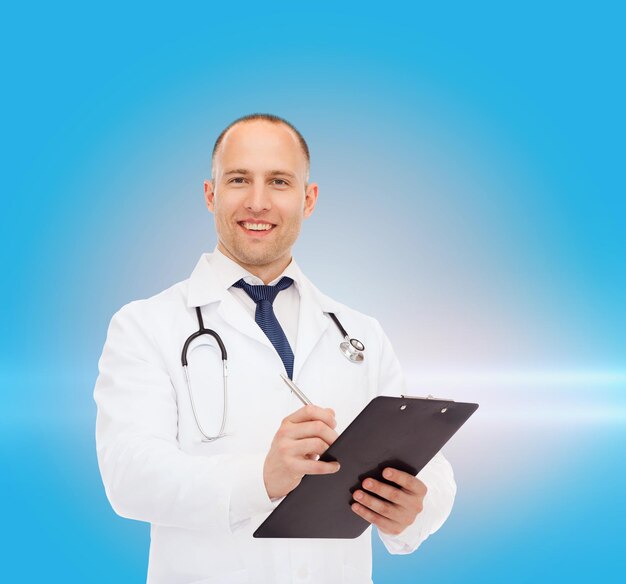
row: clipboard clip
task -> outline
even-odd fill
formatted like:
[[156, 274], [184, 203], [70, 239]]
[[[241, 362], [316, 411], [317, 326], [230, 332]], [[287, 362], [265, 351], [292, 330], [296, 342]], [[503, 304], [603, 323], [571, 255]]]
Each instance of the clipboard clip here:
[[454, 403], [454, 400], [451, 399], [435, 397], [429, 394], [426, 396], [413, 396], [409, 395], [401, 394], [400, 398], [407, 399], [423, 399], [439, 401], [443, 401], [450, 402]]

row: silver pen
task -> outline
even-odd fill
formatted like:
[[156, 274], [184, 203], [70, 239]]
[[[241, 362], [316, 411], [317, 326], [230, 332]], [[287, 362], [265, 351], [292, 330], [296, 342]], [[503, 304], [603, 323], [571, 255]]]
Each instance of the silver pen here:
[[280, 375], [283, 380], [289, 387], [292, 391], [304, 405], [312, 405], [312, 403], [300, 389], [296, 385], [293, 381], [283, 374], [281, 373]]

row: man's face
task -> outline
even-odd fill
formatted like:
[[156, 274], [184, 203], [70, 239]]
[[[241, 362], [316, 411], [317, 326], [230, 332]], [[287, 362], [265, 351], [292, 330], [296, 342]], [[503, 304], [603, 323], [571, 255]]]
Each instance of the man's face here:
[[204, 183], [206, 205], [214, 215], [219, 249], [229, 257], [245, 267], [252, 266], [284, 269], [291, 259], [291, 249], [300, 232], [302, 221], [312, 213], [317, 199], [317, 184], [306, 185], [307, 161], [295, 134], [285, 125], [263, 121], [242, 122], [229, 130], [223, 140], [214, 160], [214, 179]]

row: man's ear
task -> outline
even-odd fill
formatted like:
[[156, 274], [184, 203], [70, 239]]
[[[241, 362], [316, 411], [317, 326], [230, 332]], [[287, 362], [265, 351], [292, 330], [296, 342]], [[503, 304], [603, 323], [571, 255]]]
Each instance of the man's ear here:
[[305, 191], [304, 214], [305, 218], [309, 217], [312, 213], [315, 207], [318, 196], [318, 187], [317, 183], [312, 183], [307, 186]]
[[215, 197], [214, 189], [214, 185], [213, 180], [204, 180], [204, 196], [206, 205], [209, 211], [212, 213], [214, 212], [214, 195]]

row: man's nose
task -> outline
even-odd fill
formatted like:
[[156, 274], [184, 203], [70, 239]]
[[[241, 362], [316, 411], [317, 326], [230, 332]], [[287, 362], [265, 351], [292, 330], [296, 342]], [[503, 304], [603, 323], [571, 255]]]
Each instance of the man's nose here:
[[268, 190], [263, 182], [255, 182], [252, 187], [248, 192], [248, 196], [245, 203], [246, 208], [252, 212], [257, 213], [271, 209], [271, 199]]

